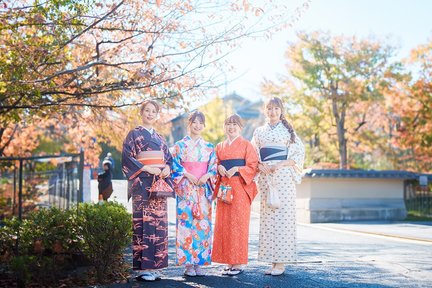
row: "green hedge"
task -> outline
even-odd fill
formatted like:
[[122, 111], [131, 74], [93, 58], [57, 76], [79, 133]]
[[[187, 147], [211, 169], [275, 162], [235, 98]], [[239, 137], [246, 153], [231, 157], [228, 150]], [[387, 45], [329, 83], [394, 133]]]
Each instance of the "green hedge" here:
[[31, 213], [27, 218], [20, 223], [17, 219], [5, 221], [5, 225], [0, 228], [0, 260], [4, 268], [23, 284], [31, 282], [43, 285], [51, 285], [57, 283], [69, 270], [90, 264], [96, 274], [98, 283], [104, 282], [108, 274], [116, 273], [115, 269], [120, 269], [124, 250], [131, 242], [132, 226], [131, 216], [122, 205], [114, 202], [105, 202], [101, 204], [82, 204], [69, 210], [60, 210], [56, 208], [44, 209]]

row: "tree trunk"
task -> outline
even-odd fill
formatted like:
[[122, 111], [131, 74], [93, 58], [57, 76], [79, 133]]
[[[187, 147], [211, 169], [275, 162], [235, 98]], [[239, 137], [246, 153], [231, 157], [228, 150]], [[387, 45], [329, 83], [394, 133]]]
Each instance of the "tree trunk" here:
[[14, 129], [10, 137], [6, 141], [5, 143], [2, 143], [1, 140], [4, 133], [6, 129], [7, 128], [0, 128], [0, 156], [2, 156], [4, 155], [4, 151], [9, 144], [10, 144], [13, 139], [14, 135], [16, 132], [18, 128], [18, 125], [15, 125]]
[[340, 161], [339, 165], [340, 169], [347, 169], [348, 167], [347, 152], [347, 141], [345, 137], [345, 126], [344, 128], [345, 122], [346, 109], [344, 103], [342, 104], [341, 111], [339, 111], [336, 97], [332, 97], [332, 108], [336, 123], [338, 140], [339, 155]]

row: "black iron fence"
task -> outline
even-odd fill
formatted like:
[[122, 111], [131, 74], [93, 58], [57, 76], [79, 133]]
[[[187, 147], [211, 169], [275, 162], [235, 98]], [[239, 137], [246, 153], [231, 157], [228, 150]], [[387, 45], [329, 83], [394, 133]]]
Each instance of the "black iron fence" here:
[[84, 154], [82, 153], [26, 157], [8, 157], [0, 158], [0, 221], [5, 218], [16, 216], [20, 219], [25, 216], [27, 212], [44, 207], [55, 207], [67, 209], [75, 203], [82, 202], [83, 196], [83, 174]]
[[427, 184], [431, 182], [426, 180], [426, 184], [422, 183], [418, 180], [411, 180], [406, 182], [405, 189], [405, 196], [404, 194], [406, 208], [408, 212], [413, 214], [417, 216], [421, 216], [432, 217], [432, 184]]

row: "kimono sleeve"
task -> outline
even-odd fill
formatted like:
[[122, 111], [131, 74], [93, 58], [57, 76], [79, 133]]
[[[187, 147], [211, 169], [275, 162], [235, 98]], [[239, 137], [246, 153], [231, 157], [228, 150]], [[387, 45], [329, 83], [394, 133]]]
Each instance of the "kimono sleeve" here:
[[259, 128], [258, 128], [254, 130], [253, 136], [251, 140], [251, 143], [255, 149], [258, 156], [258, 159], [261, 159], [260, 154], [260, 148], [259, 133]]
[[170, 149], [172, 152], [172, 166], [171, 164], [172, 170], [172, 177], [175, 183], [178, 185], [183, 178], [186, 171], [184, 167], [181, 164], [181, 148], [179, 143], [178, 142]]
[[218, 172], [217, 171], [217, 159], [215, 150], [213, 146], [212, 147], [212, 151], [209, 157], [208, 164], [208, 168], [207, 173], [211, 175], [206, 184], [207, 186], [206, 193], [206, 197], [210, 200], [216, 184], [217, 176]]
[[301, 140], [296, 135], [295, 140], [296, 141], [289, 146], [288, 159], [292, 159], [296, 164], [295, 166], [289, 168], [290, 170], [291, 175], [294, 180], [295, 183], [299, 184], [301, 183], [303, 166], [304, 164], [305, 153], [304, 146]]
[[136, 158], [136, 150], [134, 136], [134, 131], [130, 131], [123, 143], [122, 160], [122, 171], [126, 176], [128, 180], [132, 180], [136, 178], [139, 174], [143, 172], [143, 166]]
[[[216, 162], [216, 166], [220, 165], [220, 155], [221, 143], [220, 143], [216, 145], [215, 150]], [[218, 175], [219, 175], [218, 171], [216, 171]], [[217, 170], [217, 167], [216, 168]]]
[[246, 146], [246, 150], [245, 161], [246, 162], [245, 166], [239, 168], [239, 171], [240, 175], [243, 179], [247, 185], [248, 185], [253, 182], [255, 176], [257, 171], [258, 161], [258, 156], [255, 149], [252, 145], [251, 143], [247, 142]]
[[173, 158], [169, 148], [168, 147], [163, 137], [159, 135], [159, 137], [161, 140], [161, 147], [160, 147], [164, 154], [164, 159], [166, 164], [171, 168], [172, 168], [173, 162]]

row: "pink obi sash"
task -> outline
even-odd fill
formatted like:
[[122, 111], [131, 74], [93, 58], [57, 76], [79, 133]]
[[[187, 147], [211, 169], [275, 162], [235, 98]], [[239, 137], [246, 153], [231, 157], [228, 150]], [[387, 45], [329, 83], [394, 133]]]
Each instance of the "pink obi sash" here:
[[203, 175], [207, 173], [208, 165], [208, 163], [206, 162], [182, 162], [182, 165], [187, 171], [188, 172], [195, 176], [197, 179], [201, 178]]

